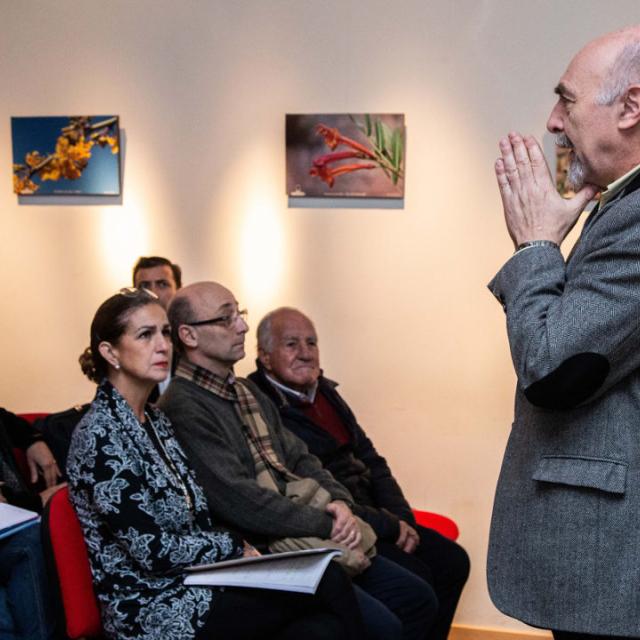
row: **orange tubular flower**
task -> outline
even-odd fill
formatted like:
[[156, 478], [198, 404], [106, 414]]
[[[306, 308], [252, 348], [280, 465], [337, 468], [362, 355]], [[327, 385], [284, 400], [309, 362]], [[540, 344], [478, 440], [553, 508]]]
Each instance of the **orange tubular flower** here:
[[357, 151], [367, 157], [376, 160], [375, 155], [366, 147], [356, 141], [341, 134], [339, 130], [340, 129], [328, 127], [327, 125], [321, 123], [316, 126], [317, 133], [325, 138], [325, 142], [330, 149], [333, 150], [340, 144], [346, 145]]
[[[349, 157], [360, 157], [360, 155], [352, 152], [339, 152], [332, 154], [328, 154], [314, 161], [314, 166], [310, 169], [309, 174], [321, 178], [331, 189], [335, 181], [335, 177], [344, 174], [364, 169], [374, 169], [377, 165], [370, 163], [354, 163], [342, 165], [334, 168], [329, 167], [329, 162], [335, 161]], [[341, 156], [339, 159], [335, 156]]]
[[353, 151], [342, 151], [340, 152], [336, 152], [320, 156], [313, 161], [313, 165], [316, 166], [326, 165], [331, 163], [350, 158], [361, 158], [363, 157], [361, 153]]
[[360, 153], [353, 151], [343, 151], [323, 155], [317, 158], [313, 161], [313, 165], [309, 172], [311, 176], [319, 177], [321, 179], [326, 182], [329, 187], [332, 187], [334, 183], [334, 174], [336, 170], [329, 167], [330, 163], [352, 158], [358, 158], [362, 157]]

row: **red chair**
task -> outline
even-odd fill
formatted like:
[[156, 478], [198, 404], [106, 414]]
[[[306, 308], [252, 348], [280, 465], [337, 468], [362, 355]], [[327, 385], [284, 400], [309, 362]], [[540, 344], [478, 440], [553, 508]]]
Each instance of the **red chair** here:
[[459, 537], [459, 529], [455, 521], [443, 515], [425, 511], [413, 509], [413, 513], [417, 523], [421, 526], [433, 529], [442, 535], [454, 541]]
[[86, 546], [80, 524], [69, 500], [68, 489], [65, 487], [54, 494], [48, 503], [43, 515], [44, 540], [48, 543], [58, 581], [65, 618], [67, 635], [72, 640], [84, 637], [102, 637], [102, 628], [97, 600], [95, 594]]
[[16, 414], [20, 417], [26, 420], [32, 425], [37, 419], [45, 417], [50, 414], [47, 412], [32, 412], [30, 413], [26, 413]]

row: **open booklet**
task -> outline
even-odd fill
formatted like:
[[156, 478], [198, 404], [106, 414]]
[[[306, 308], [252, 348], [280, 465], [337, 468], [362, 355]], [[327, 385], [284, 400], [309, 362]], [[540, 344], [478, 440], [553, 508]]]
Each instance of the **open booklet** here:
[[0, 539], [5, 538], [25, 528], [34, 524], [39, 521], [39, 515], [35, 512], [17, 507], [6, 503], [0, 503]]
[[290, 591], [314, 594], [329, 562], [334, 557], [341, 554], [339, 550], [328, 548], [317, 548], [304, 550], [264, 555], [256, 557], [244, 557], [206, 565], [192, 566], [186, 569], [190, 574], [183, 580], [186, 585], [228, 586], [260, 588]]

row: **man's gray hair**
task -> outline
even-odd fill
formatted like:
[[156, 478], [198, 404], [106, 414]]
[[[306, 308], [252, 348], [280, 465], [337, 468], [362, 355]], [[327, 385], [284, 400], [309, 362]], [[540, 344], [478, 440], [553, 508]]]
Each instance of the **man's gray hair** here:
[[611, 105], [625, 92], [630, 84], [636, 83], [640, 82], [640, 41], [635, 41], [629, 43], [623, 47], [610, 68], [608, 76], [604, 82], [596, 99], [596, 102], [601, 105]]
[[168, 319], [171, 327], [171, 337], [175, 351], [179, 354], [185, 354], [184, 346], [179, 336], [178, 330], [181, 325], [186, 324], [193, 320], [194, 311], [190, 301], [187, 296], [177, 295], [172, 301], [167, 312]]
[[257, 331], [257, 343], [258, 349], [262, 349], [265, 353], [271, 353], [273, 349], [273, 344], [272, 323], [275, 316], [283, 312], [293, 312], [298, 313], [304, 316], [304, 314], [296, 308], [283, 306], [273, 310], [265, 315], [258, 324]]

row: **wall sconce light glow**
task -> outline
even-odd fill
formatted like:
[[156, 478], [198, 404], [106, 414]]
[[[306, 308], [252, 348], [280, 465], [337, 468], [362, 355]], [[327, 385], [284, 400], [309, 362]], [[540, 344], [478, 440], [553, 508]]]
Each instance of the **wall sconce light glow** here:
[[132, 267], [138, 257], [143, 254], [148, 242], [148, 233], [145, 213], [139, 205], [138, 200], [133, 193], [127, 196], [127, 205], [121, 208], [111, 207], [104, 207], [101, 212], [101, 227], [100, 240], [103, 257], [102, 261], [106, 268], [111, 288], [116, 289], [130, 284]]
[[262, 186], [255, 183], [248, 194], [241, 235], [241, 250], [242, 278], [245, 291], [252, 304], [258, 307], [276, 297], [276, 291], [281, 283], [284, 267], [284, 231], [276, 205], [277, 197], [272, 186]]

